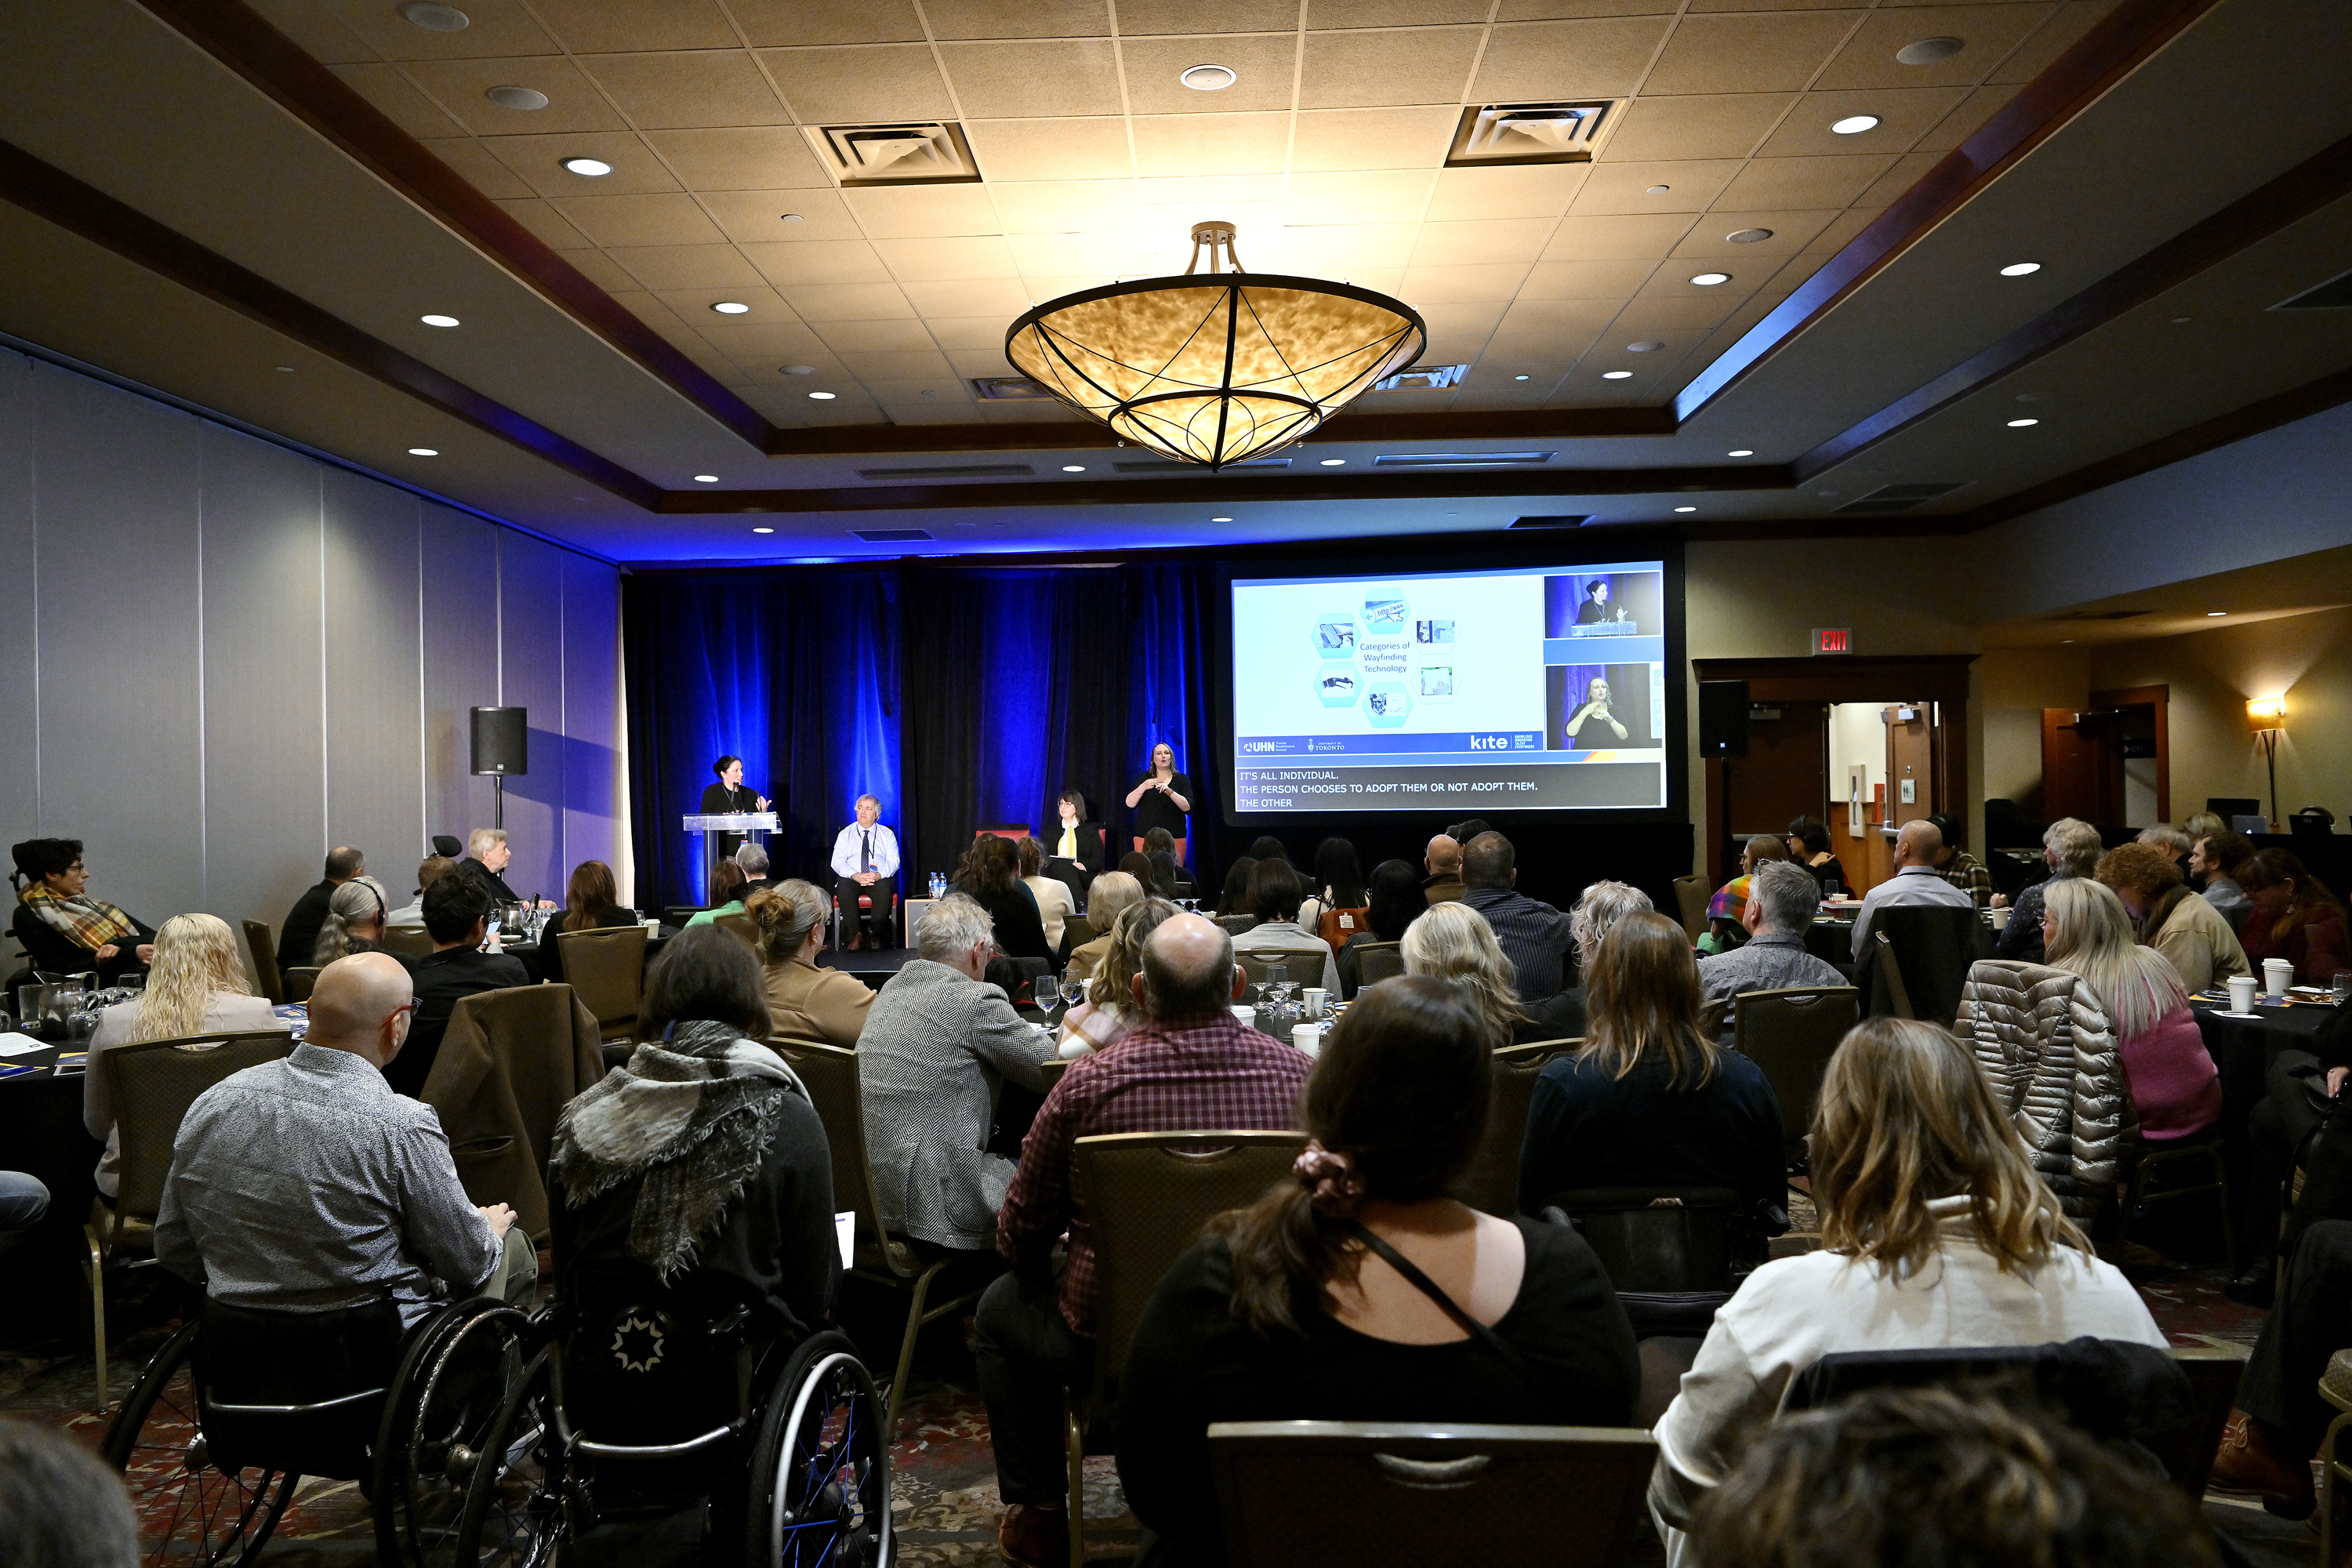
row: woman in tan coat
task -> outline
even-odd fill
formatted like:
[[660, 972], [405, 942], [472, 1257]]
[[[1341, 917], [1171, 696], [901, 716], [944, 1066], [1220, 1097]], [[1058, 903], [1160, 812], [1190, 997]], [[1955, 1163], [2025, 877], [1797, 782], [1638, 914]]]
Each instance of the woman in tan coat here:
[[824, 942], [829, 902], [824, 891], [797, 878], [753, 893], [744, 907], [757, 934], [763, 984], [772, 1020], [771, 1037], [813, 1040], [845, 1048], [855, 1048], [876, 994], [847, 972], [819, 968], [814, 959]]

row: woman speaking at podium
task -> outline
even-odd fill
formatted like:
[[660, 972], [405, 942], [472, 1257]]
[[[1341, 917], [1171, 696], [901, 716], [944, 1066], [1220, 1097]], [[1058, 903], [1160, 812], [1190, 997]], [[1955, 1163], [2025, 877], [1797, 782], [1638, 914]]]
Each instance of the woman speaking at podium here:
[[[741, 758], [725, 753], [711, 765], [718, 781], [703, 789], [700, 811], [705, 816], [765, 812], [769, 806], [767, 799], [742, 784], [743, 765]], [[721, 858], [729, 857], [746, 841], [746, 835], [730, 833], [718, 836], [713, 853]]]

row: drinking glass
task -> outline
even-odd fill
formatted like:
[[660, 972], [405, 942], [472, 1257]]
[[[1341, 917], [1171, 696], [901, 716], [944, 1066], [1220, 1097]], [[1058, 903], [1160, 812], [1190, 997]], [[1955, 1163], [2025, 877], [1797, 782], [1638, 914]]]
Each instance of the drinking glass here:
[[1033, 983], [1033, 996], [1035, 1005], [1042, 1011], [1051, 1013], [1060, 1002], [1060, 989], [1058, 981], [1054, 975], [1047, 973], [1037, 976]]
[[2352, 1000], [2352, 970], [2339, 970], [2331, 978], [2330, 985], [2332, 1000], [2339, 1005]]

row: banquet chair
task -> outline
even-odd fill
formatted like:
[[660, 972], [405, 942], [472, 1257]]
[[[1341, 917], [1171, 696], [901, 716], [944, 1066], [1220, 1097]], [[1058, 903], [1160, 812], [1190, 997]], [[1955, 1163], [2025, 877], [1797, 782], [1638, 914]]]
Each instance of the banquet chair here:
[[1354, 949], [1358, 956], [1359, 994], [1362, 988], [1402, 974], [1404, 971], [1401, 942], [1358, 943]]
[[558, 932], [555, 938], [562, 960], [562, 971], [580, 1000], [596, 1019], [601, 1040], [627, 1040], [634, 1037], [643, 998], [647, 934], [642, 926]]
[[275, 1005], [284, 1005], [287, 1000], [276, 953], [275, 942], [269, 925], [264, 921], [247, 919], [242, 922], [258, 987], [262, 994]]
[[[2240, 1271], [2240, 1257], [2233, 1219], [2234, 1209], [2226, 1161], [2224, 1125], [2218, 1121], [2209, 1129], [2174, 1140], [2142, 1142], [2122, 1201], [2116, 1241], [2118, 1247], [2127, 1241], [2135, 1223], [2147, 1217], [2147, 1211], [2160, 1205], [2210, 1194], [2217, 1199], [2225, 1257], [2232, 1278]], [[2204, 1163], [2209, 1179], [2192, 1185], [2150, 1187], [2150, 1178], [2158, 1171], [2191, 1160]]]
[[1694, 943], [1706, 933], [1706, 910], [1711, 896], [1705, 880], [1696, 875], [1674, 879], [1673, 884], [1677, 901], [1679, 920]]
[[419, 959], [429, 956], [436, 949], [429, 931], [422, 926], [394, 925], [386, 927], [381, 944], [385, 950], [405, 958]]
[[1507, 1219], [1518, 1213], [1517, 1190], [1521, 1153], [1535, 1083], [1545, 1065], [1556, 1056], [1575, 1049], [1581, 1041], [1563, 1039], [1505, 1047], [1496, 1052], [1490, 1114], [1482, 1142], [1457, 1189], [1463, 1201], [1473, 1208]]
[[1900, 906], [1878, 910], [1873, 921], [1870, 1009], [1872, 1016], [1894, 1011], [1899, 994], [1906, 1010], [1895, 1015], [1927, 1020], [1948, 1028], [1954, 1023], [1969, 968], [1979, 956], [1980, 920], [1973, 907]]
[[281, 970], [285, 1004], [307, 1004], [319, 975], [324, 965], [298, 965]]
[[713, 922], [757, 953], [758, 949], [758, 936], [756, 925], [748, 916], [741, 914], [727, 914], [715, 917]]
[[458, 999], [418, 1098], [438, 1113], [460, 1181], [475, 1205], [511, 1204], [519, 1225], [541, 1246], [550, 1236], [549, 1201], [544, 1181], [557, 1124], [569, 1102], [605, 1077], [596, 1020], [568, 984], [543, 984], [478, 993]]
[[1811, 1121], [1828, 1061], [1857, 1020], [1857, 990], [1851, 986], [1801, 986], [1738, 994], [1734, 999], [1735, 1047], [1762, 1071], [1780, 1108], [1786, 1153], [1791, 1171], [1802, 1169]]
[[1256, 916], [1249, 914], [1215, 915], [1215, 922], [1230, 935], [1238, 935], [1255, 928], [1260, 922]]

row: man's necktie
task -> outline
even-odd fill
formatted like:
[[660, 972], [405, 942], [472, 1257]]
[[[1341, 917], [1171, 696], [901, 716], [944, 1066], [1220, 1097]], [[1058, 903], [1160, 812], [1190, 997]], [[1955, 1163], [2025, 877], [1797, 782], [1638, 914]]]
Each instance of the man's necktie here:
[[865, 872], [873, 870], [872, 846], [870, 830], [863, 835], [862, 843], [860, 871]]

